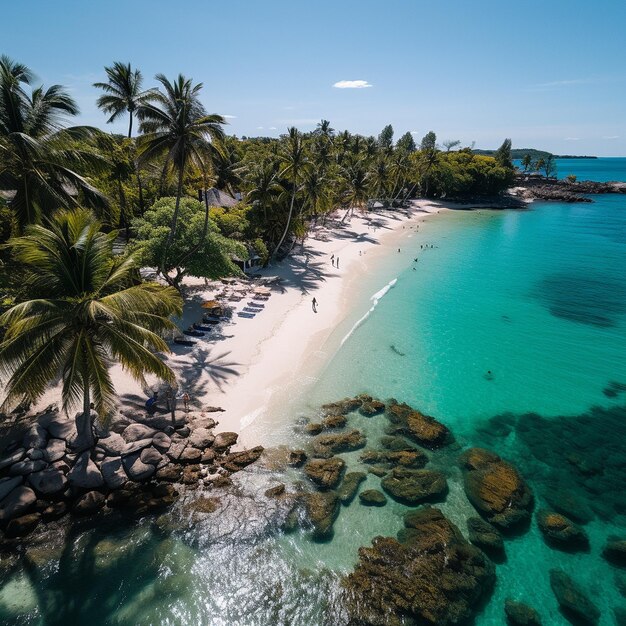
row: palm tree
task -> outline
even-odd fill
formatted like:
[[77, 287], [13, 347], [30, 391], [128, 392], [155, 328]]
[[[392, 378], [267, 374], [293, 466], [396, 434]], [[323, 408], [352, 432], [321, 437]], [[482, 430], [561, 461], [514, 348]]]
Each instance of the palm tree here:
[[248, 202], [261, 208], [263, 212], [264, 222], [267, 222], [267, 209], [272, 206], [277, 196], [284, 191], [278, 180], [276, 168], [273, 163], [266, 163], [250, 169], [247, 177], [251, 186], [246, 195]]
[[96, 412], [104, 418], [114, 406], [115, 392], [108, 369], [112, 362], [117, 362], [141, 383], [146, 372], [172, 382], [174, 374], [155, 353], [168, 351], [168, 346], [159, 334], [174, 327], [168, 316], [182, 313], [182, 301], [175, 289], [152, 283], [135, 283], [136, 266], [132, 257], [114, 257], [112, 248], [117, 233], [103, 234], [100, 230], [101, 225], [88, 210], [81, 209], [58, 211], [46, 227], [39, 225], [29, 226], [24, 236], [13, 239], [8, 244], [16, 261], [22, 264], [25, 274], [24, 288], [30, 299], [15, 305], [0, 317], [0, 324], [7, 329], [0, 347], [0, 375], [6, 382], [4, 407], [20, 399], [31, 402], [38, 399], [51, 381], [61, 378], [63, 406], [65, 410], [82, 402], [83, 411], [76, 418], [80, 448], [93, 445], [90, 403], [94, 403]]
[[355, 208], [363, 209], [366, 205], [369, 197], [369, 180], [368, 173], [363, 160], [359, 160], [343, 169], [342, 174], [343, 195], [342, 193], [343, 204], [348, 208], [342, 219], [342, 223]]
[[140, 69], [132, 70], [130, 63], [126, 64], [115, 62], [112, 67], [105, 67], [105, 71], [108, 77], [108, 83], [97, 82], [92, 86], [104, 90], [104, 94], [100, 96], [96, 102], [97, 106], [110, 116], [106, 123], [112, 123], [127, 112], [129, 116], [128, 138], [132, 137], [133, 121], [133, 115], [139, 107], [148, 102], [154, 93], [153, 89], [141, 90], [143, 79]]
[[82, 126], [64, 127], [65, 117], [77, 115], [79, 111], [75, 102], [61, 86], [54, 85], [46, 89], [40, 86], [27, 93], [25, 87], [33, 82], [32, 72], [24, 65], [15, 62], [3, 55], [0, 59], [0, 189], [15, 193], [11, 205], [20, 233], [27, 224], [39, 223], [43, 215], [61, 207], [77, 206], [80, 199], [84, 205], [99, 210], [108, 209], [108, 200], [75, 170], [100, 168], [104, 162], [88, 149], [78, 147], [78, 141], [92, 139], [97, 129]]
[[280, 177], [288, 175], [291, 183], [291, 198], [289, 211], [283, 233], [272, 255], [274, 257], [282, 245], [288, 233], [291, 223], [296, 196], [300, 179], [301, 173], [306, 163], [306, 157], [301, 133], [294, 127], [288, 128], [288, 133], [282, 155], [282, 160], [285, 165]]
[[222, 126], [227, 123], [224, 118], [217, 114], [207, 114], [199, 99], [202, 83], [194, 85], [191, 79], [187, 79], [181, 74], [171, 83], [164, 75], [158, 74], [155, 79], [161, 84], [163, 91], [158, 90], [152, 94], [151, 101], [142, 105], [138, 110], [138, 116], [141, 121], [140, 129], [143, 134], [140, 138], [140, 161], [149, 161], [165, 157], [164, 173], [172, 168], [177, 175], [177, 188], [176, 203], [160, 269], [165, 279], [169, 281], [168, 274], [166, 270], [168, 251], [176, 235], [180, 201], [183, 191], [183, 179], [186, 169], [191, 166], [199, 170], [205, 177], [213, 154], [217, 149], [214, 143], [223, 141], [224, 136]]

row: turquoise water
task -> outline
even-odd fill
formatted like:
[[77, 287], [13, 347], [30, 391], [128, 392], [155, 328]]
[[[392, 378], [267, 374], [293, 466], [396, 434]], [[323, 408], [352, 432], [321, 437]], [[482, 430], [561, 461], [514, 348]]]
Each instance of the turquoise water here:
[[[476, 626], [503, 625], [503, 600], [509, 596], [529, 603], [539, 611], [546, 625], [565, 624], [548, 584], [548, 569], [561, 566], [580, 583], [602, 610], [602, 625], [614, 624], [612, 609], [626, 605], [616, 583], [616, 571], [599, 556], [608, 535], [626, 534], [626, 394], [610, 383], [626, 383], [626, 196], [599, 196], [593, 204], [537, 204], [524, 211], [451, 211], [425, 221], [418, 231], [407, 231], [400, 254], [387, 255], [365, 279], [354, 314], [338, 327], [329, 345], [343, 344], [316, 380], [289, 404], [253, 425], [260, 444], [300, 446], [307, 440], [299, 425], [302, 417], [314, 417], [320, 403], [361, 392], [407, 402], [447, 423], [462, 446], [479, 445], [491, 448], [515, 463], [533, 488], [538, 506], [567, 507], [583, 519], [592, 544], [590, 552], [573, 555], [548, 548], [533, 522], [527, 533], [506, 542], [506, 561], [497, 564], [497, 588], [477, 619]], [[344, 624], [338, 598], [340, 577], [354, 568], [358, 548], [380, 534], [394, 536], [401, 526], [406, 507], [391, 501], [382, 509], [364, 508], [357, 500], [341, 510], [331, 542], [314, 543], [307, 532], [280, 533], [281, 512], [265, 504], [261, 492], [284, 475], [268, 468], [238, 476], [240, 487], [250, 497], [226, 501], [222, 517], [192, 515], [184, 502], [167, 516], [127, 524], [115, 519], [107, 530], [78, 526], [62, 541], [52, 529], [37, 548], [1, 569], [0, 622], [8, 624], [216, 625], [327, 625]], [[453, 458], [446, 451], [432, 456], [431, 464], [447, 472], [451, 490], [441, 508], [465, 532], [465, 518], [476, 514], [466, 500]], [[384, 432], [384, 420], [351, 415], [351, 426], [365, 430], [371, 446]], [[370, 297], [395, 281], [368, 316]], [[342, 455], [351, 468], [361, 468], [357, 452]], [[378, 487], [379, 479], [370, 474], [361, 489]]]
[[[557, 173], [557, 178], [564, 178], [569, 175], [575, 175], [578, 180], [589, 180], [601, 182], [614, 181], [621, 181], [626, 182], [626, 158], [622, 157], [600, 157], [595, 159], [556, 159]], [[516, 160], [516, 164], [520, 167], [520, 162]]]

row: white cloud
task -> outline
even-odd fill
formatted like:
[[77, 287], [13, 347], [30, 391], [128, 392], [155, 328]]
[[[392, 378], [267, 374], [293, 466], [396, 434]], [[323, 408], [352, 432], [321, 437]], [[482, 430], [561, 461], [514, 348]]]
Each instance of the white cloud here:
[[411, 134], [415, 135], [419, 134], [419, 131], [411, 131], [410, 130]]
[[277, 127], [273, 126], [269, 127], [269, 130], [277, 130]]
[[604, 136], [601, 138], [608, 140], [614, 139], [618, 139], [619, 137], [619, 135], [613, 135], [609, 136]]
[[578, 141], [581, 139], [577, 137], [566, 137], [565, 136], [564, 141]]
[[237, 117], [238, 116], [232, 115], [228, 115], [224, 114], [226, 115], [221, 116], [226, 119], [236, 119]]
[[258, 125], [257, 130], [263, 130], [264, 128], [263, 126], [259, 126]]
[[346, 89], [357, 89], [368, 88], [374, 86], [365, 80], [342, 80], [333, 84], [333, 88]]

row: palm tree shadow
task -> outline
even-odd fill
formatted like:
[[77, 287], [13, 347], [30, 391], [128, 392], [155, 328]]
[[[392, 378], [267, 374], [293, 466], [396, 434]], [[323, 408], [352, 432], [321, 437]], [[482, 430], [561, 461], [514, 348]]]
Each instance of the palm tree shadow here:
[[[194, 354], [194, 363], [186, 367], [182, 374], [181, 382], [185, 389], [193, 398], [204, 395], [207, 391], [207, 387], [210, 381], [222, 392], [225, 385], [232, 377], [241, 375], [237, 368], [241, 365], [236, 362], [226, 360], [231, 351], [223, 352], [214, 356], [210, 349], [204, 348], [198, 348]], [[206, 372], [209, 376], [209, 380], [203, 379], [198, 375], [202, 372]]]

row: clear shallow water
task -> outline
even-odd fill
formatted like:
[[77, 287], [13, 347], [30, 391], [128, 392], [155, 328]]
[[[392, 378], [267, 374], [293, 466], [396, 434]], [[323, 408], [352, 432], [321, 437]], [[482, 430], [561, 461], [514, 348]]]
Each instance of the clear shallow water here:
[[[300, 416], [313, 416], [320, 403], [361, 392], [405, 401], [447, 423], [462, 446], [481, 445], [495, 450], [515, 463], [534, 489], [539, 508], [563, 501], [590, 520], [585, 527], [592, 541], [589, 554], [570, 555], [546, 547], [534, 523], [526, 534], [506, 542], [507, 561], [497, 565], [497, 586], [490, 601], [476, 620], [477, 626], [502, 624], [505, 597], [525, 600], [539, 611], [545, 624], [565, 624], [548, 584], [548, 569], [561, 566], [581, 584], [603, 610], [602, 624], [613, 624], [612, 609], [626, 604], [615, 583], [616, 572], [599, 555], [608, 535], [626, 533], [626, 393], [612, 396], [610, 381], [626, 383], [626, 198], [606, 195], [591, 205], [544, 204], [523, 212], [485, 211], [447, 213], [427, 221], [402, 243], [402, 253], [389, 255], [365, 281], [353, 316], [338, 328], [331, 344], [338, 345], [373, 304], [368, 298], [397, 279], [370, 314], [356, 328], [306, 393], [253, 427], [261, 444], [300, 446], [306, 439], [297, 426]], [[332, 541], [316, 544], [306, 533], [276, 534], [277, 514], [232, 503], [234, 525], [223, 527], [213, 516], [190, 517], [183, 505], [167, 517], [109, 529], [79, 531], [58, 547], [62, 558], [55, 558], [54, 536], [15, 568], [1, 571], [0, 624], [208, 624], [212, 625], [341, 624], [341, 611], [336, 602], [340, 577], [354, 567], [358, 548], [379, 534], [393, 536], [401, 527], [405, 507], [390, 500], [382, 509], [364, 508], [357, 500], [340, 512]], [[450, 492], [441, 508], [465, 532], [465, 519], [475, 513], [465, 498], [456, 466], [446, 453], [433, 456], [432, 463], [448, 472]], [[384, 432], [385, 420], [352, 415], [350, 425], [364, 430], [372, 447]], [[263, 488], [275, 477], [271, 471], [241, 476], [243, 489]], [[351, 469], [361, 469], [357, 452], [343, 455]], [[379, 479], [370, 474], [361, 489], [378, 487]], [[483, 378], [488, 369], [493, 372], [493, 381]]]

